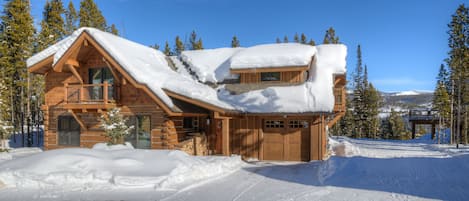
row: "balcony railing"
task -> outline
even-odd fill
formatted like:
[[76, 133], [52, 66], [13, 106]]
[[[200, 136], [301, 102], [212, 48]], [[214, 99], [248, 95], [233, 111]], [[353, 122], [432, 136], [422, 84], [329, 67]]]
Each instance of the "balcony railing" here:
[[64, 102], [67, 104], [109, 104], [116, 103], [119, 97], [118, 91], [115, 85], [105, 82], [102, 84], [71, 84], [65, 83], [64, 88], [65, 86], [65, 93]]

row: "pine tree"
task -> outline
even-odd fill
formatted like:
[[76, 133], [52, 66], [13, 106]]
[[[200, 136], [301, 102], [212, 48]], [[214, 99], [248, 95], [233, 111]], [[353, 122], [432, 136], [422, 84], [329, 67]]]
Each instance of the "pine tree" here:
[[277, 37], [276, 39], [276, 43], [282, 43], [280, 39], [280, 38]]
[[64, 21], [61, 15], [64, 15], [65, 11], [61, 0], [53, 0], [46, 2], [43, 13], [43, 17], [41, 23], [41, 30], [38, 37], [38, 52], [46, 48], [50, 45], [55, 43], [64, 38], [66, 33]]
[[72, 1], [69, 1], [68, 8], [66, 11], [65, 16], [65, 27], [66, 35], [70, 35], [71, 33], [77, 29], [78, 17], [77, 11], [76, 10], [74, 6]]
[[101, 127], [104, 128], [105, 133], [105, 137], [109, 138], [108, 145], [114, 145], [118, 144], [123, 141], [124, 137], [130, 134], [130, 132], [133, 128], [133, 126], [127, 126], [126, 122], [127, 122], [128, 119], [124, 118], [124, 117], [120, 112], [120, 108], [116, 108], [112, 109], [104, 115], [100, 116]]
[[[1, 68], [2, 76], [6, 89], [1, 92], [3, 100], [5, 100], [5, 104], [11, 106], [2, 112], [2, 117], [10, 122], [8, 123], [12, 125], [17, 129], [21, 130], [24, 134], [23, 126], [29, 115], [27, 106], [29, 102], [27, 79], [29, 79], [26, 67], [26, 59], [32, 55], [33, 49], [34, 29], [33, 20], [30, 14], [30, 5], [28, 0], [8, 0], [4, 6], [3, 14], [1, 17], [1, 27], [6, 28], [1, 32], [0, 39], [2, 42], [3, 50], [0, 67]], [[28, 137], [28, 145], [30, 145], [29, 140], [32, 139]]]
[[358, 45], [357, 50], [357, 65], [353, 74], [353, 92], [354, 96], [353, 97], [352, 104], [355, 122], [354, 136], [358, 138], [362, 138], [363, 126], [363, 121], [365, 121], [363, 99], [364, 90], [363, 75], [363, 71], [361, 53], [361, 49], [360, 45]]
[[283, 42], [285, 43], [289, 43], [289, 40], [287, 36], [284, 36]]
[[314, 40], [312, 39], [311, 38], [308, 44], [312, 46], [315, 46], [316, 45]]
[[294, 41], [295, 43], [299, 43], [300, 41], [298, 34], [299, 33], [295, 33], [294, 37]]
[[391, 109], [391, 113], [389, 118], [389, 122], [392, 136], [394, 139], [407, 139], [409, 138], [408, 134], [409, 135], [408, 131], [405, 129], [405, 125], [403, 117], [397, 112], [393, 109]]
[[323, 44], [338, 44], [339, 42], [339, 37], [335, 36], [335, 31], [331, 26], [326, 32], [326, 33], [324, 37]]
[[450, 114], [450, 110], [451, 104], [450, 100], [449, 95], [443, 82], [438, 82], [436, 88], [434, 92], [433, 101], [433, 109], [437, 111], [440, 115], [440, 117], [441, 117], [445, 127], [449, 126]]
[[157, 50], [161, 49], [160, 48], [160, 44], [159, 46], [156, 42], [154, 45], [153, 45], [148, 46], [154, 49]]
[[202, 39], [201, 38], [197, 38], [197, 35], [194, 29], [191, 33], [189, 40], [189, 49], [192, 50], [199, 50], [203, 49]]
[[119, 34], [119, 33], [115, 25], [116, 24], [112, 24], [110, 28], [109, 27], [109, 32], [113, 34], [118, 36]]
[[462, 142], [467, 143], [468, 127], [468, 121], [467, 109], [469, 108], [462, 106], [466, 103], [469, 103], [469, 84], [467, 80], [469, 80], [469, 31], [469, 8], [462, 4], [461, 4], [452, 16], [452, 21], [448, 24], [449, 32], [448, 30], [449, 38], [448, 43], [450, 50], [448, 54], [447, 63], [450, 69], [450, 78], [455, 87], [451, 89], [455, 94], [451, 94], [454, 104], [455, 109], [453, 113], [455, 121], [455, 128], [459, 128], [454, 133], [457, 139], [462, 139]]
[[300, 43], [303, 44], [307, 44], [308, 43], [306, 35], [303, 33], [301, 35]]
[[176, 36], [175, 42], [175, 46], [174, 50], [175, 48], [174, 53], [175, 51], [176, 55], [180, 55], [182, 51], [186, 50], [185, 49], [184, 45], [179, 36]]
[[437, 78], [437, 83], [443, 83], [445, 85], [446, 89], [448, 92], [451, 91], [451, 83], [448, 70], [447, 69], [444, 64], [441, 64], [440, 67], [439, 72]]
[[231, 47], [236, 48], [236, 47], [240, 47], [240, 42], [236, 36], [233, 36], [231, 43]]
[[83, 0], [80, 2], [79, 21], [79, 27], [93, 27], [99, 29], [103, 31], [106, 31], [107, 27], [106, 21], [104, 17], [98, 7], [93, 0]]
[[365, 105], [367, 105], [366, 115], [367, 117], [367, 123], [363, 124], [366, 125], [366, 129], [368, 136], [366, 137], [370, 138], [374, 138], [374, 139], [378, 138], [378, 134], [380, 126], [379, 111], [381, 101], [381, 97], [379, 93], [375, 88], [372, 83], [369, 83], [364, 97], [365, 101]]
[[172, 54], [168, 41], [166, 41], [165, 44], [164, 50], [164, 54], [167, 56], [171, 56]]

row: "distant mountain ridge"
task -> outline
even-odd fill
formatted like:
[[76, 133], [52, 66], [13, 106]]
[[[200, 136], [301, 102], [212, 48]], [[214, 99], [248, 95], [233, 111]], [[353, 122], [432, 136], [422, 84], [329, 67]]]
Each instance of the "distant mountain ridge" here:
[[417, 108], [422, 109], [431, 109], [432, 107], [433, 95], [433, 91], [411, 90], [412, 91], [392, 92], [380, 92], [383, 99], [383, 103], [382, 108], [387, 109], [393, 108], [402, 111], [402, 110], [417, 109]]

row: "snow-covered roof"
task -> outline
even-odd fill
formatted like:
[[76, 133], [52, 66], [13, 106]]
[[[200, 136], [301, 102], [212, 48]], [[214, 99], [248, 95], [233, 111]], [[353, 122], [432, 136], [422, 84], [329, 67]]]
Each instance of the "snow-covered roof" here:
[[[157, 50], [93, 28], [80, 28], [67, 38], [28, 59], [27, 64], [29, 68], [54, 54], [54, 64], [60, 59], [82, 32], [86, 32], [131, 76], [139, 83], [147, 85], [151, 91], [161, 99], [168, 107], [173, 108], [174, 104], [163, 89], [227, 110], [236, 110], [251, 113], [292, 113], [315, 112], [331, 112], [334, 106], [333, 85], [333, 75], [339, 73], [345, 73], [346, 45], [325, 45], [313, 46], [298, 44], [274, 44], [260, 45], [243, 49], [239, 48], [223, 48], [211, 50], [195, 51], [185, 51], [181, 57], [199, 77], [200, 81], [209, 81], [213, 82], [220, 81], [225, 78], [228, 71], [228, 62], [230, 68], [259, 67], [302, 66], [310, 66], [310, 77], [305, 83], [295, 86], [271, 87], [265, 89], [253, 91], [237, 95], [232, 95], [225, 90], [223, 86], [215, 89], [196, 80], [185, 71], [181, 62], [174, 62], [177, 57], [170, 58], [177, 67], [177, 72], [170, 68], [164, 54]], [[316, 61], [310, 65], [313, 55], [316, 55]]]
[[216, 49], [201, 50], [183, 51], [180, 57], [185, 63], [189, 65], [192, 71], [197, 75], [198, 79], [202, 82], [210, 82], [214, 83], [223, 81], [226, 78], [233, 78], [229, 71], [230, 70], [229, 59], [235, 54], [244, 49], [245, 48], [218, 48]]
[[[164, 54], [160, 51], [128, 40], [118, 36], [92, 28], [80, 28], [69, 37], [54, 45], [45, 50], [56, 50], [54, 57], [54, 65], [78, 37], [81, 33], [85, 31], [111, 55], [124, 69], [128, 73], [139, 83], [147, 85], [152, 91], [156, 95], [169, 107], [174, 107], [173, 103], [163, 89], [166, 89], [185, 96], [227, 109], [233, 109], [229, 104], [219, 101], [215, 90], [208, 86], [197, 82], [187, 77], [181, 75], [174, 71], [169, 67]], [[29, 67], [40, 61], [40, 58], [47, 58], [46, 53], [40, 52], [37, 57], [33, 56], [28, 62]]]
[[238, 53], [231, 58], [230, 65], [231, 69], [264, 68], [271, 67], [282, 67], [303, 66], [307, 66], [311, 62], [312, 58], [316, 52], [316, 48], [313, 46], [296, 43], [277, 43], [275, 44], [268, 44], [253, 46], [246, 49]]

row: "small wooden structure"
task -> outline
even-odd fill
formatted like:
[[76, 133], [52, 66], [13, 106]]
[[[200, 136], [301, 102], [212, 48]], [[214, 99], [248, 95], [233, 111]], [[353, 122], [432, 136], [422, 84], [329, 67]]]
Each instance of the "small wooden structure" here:
[[415, 139], [416, 133], [416, 125], [423, 125], [421, 124], [431, 125], [431, 135], [433, 140], [435, 138], [436, 130], [436, 126], [439, 122], [438, 115], [437, 111], [429, 110], [409, 110], [409, 122], [411, 123], [412, 129], [412, 139]]

